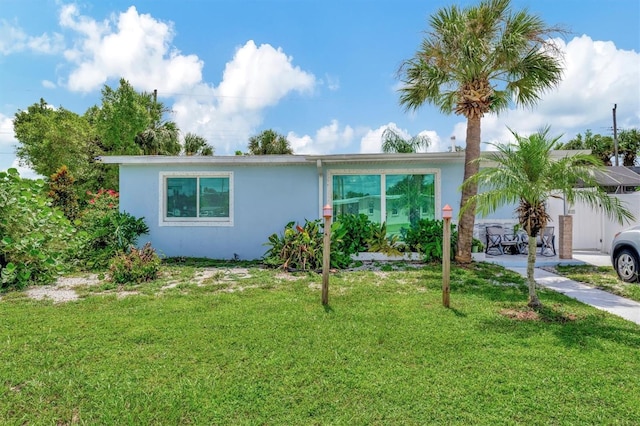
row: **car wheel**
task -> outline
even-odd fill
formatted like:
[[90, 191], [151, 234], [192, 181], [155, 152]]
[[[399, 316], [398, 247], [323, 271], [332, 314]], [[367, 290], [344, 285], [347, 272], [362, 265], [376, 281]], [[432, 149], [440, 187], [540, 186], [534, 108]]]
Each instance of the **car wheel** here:
[[639, 274], [640, 270], [640, 265], [637, 254], [628, 249], [622, 249], [617, 255], [615, 259], [615, 268], [620, 279], [626, 282], [638, 282], [640, 278]]

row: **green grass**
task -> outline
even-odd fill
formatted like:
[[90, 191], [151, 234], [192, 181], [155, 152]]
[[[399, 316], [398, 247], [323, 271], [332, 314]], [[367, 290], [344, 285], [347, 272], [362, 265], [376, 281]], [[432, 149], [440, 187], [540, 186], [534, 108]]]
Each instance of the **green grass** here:
[[[426, 424], [640, 424], [640, 327], [550, 291], [539, 291], [546, 308], [537, 316], [525, 309], [526, 289], [521, 277], [494, 265], [477, 264], [468, 269], [452, 269], [450, 310], [442, 307], [441, 267], [377, 272], [341, 272], [331, 275], [329, 307], [320, 305], [321, 276], [314, 274], [287, 274], [251, 267], [247, 270], [220, 269], [204, 277], [200, 266], [167, 265], [160, 281], [130, 288], [103, 289], [100, 293], [85, 290], [80, 301], [58, 304], [32, 300], [18, 292], [1, 295], [0, 314], [0, 424], [247, 424], [292, 425], [341, 424], [349, 425]], [[141, 294], [118, 298], [117, 290], [136, 290]]]
[[627, 283], [619, 279], [615, 271], [612, 266], [574, 265], [566, 265], [556, 267], [557, 272], [562, 275], [575, 281], [581, 282], [586, 284], [623, 297], [640, 302], [640, 284], [636, 283]]

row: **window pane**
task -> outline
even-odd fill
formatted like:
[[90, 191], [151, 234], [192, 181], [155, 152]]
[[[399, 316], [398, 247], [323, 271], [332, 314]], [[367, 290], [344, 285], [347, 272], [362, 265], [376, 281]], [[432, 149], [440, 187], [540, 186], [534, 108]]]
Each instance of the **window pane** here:
[[386, 214], [387, 230], [389, 234], [398, 234], [402, 228], [408, 228], [413, 225], [416, 225], [420, 219], [425, 218], [433, 219], [435, 216], [435, 206], [434, 175], [387, 175], [385, 188]]
[[229, 217], [229, 177], [220, 177], [218, 178], [200, 178], [200, 217]]
[[381, 215], [381, 180], [380, 175], [335, 175], [333, 178], [333, 201], [334, 217], [347, 214], [358, 214], [362, 213], [367, 215], [372, 222], [380, 223]]
[[196, 217], [197, 196], [196, 189], [196, 178], [167, 178], [167, 188], [166, 217]]

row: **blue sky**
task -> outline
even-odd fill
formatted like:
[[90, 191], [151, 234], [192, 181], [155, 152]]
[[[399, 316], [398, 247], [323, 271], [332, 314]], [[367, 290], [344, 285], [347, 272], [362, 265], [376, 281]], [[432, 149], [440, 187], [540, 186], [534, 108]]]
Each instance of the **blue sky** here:
[[[296, 154], [380, 152], [382, 130], [392, 126], [407, 137], [424, 133], [432, 140], [429, 151], [447, 151], [453, 135], [458, 145], [465, 146], [465, 118], [444, 115], [429, 104], [412, 113], [399, 106], [397, 70], [402, 61], [413, 56], [428, 26], [428, 17], [438, 9], [456, 2], [441, 0], [250, 0], [185, 0], [178, 2], [170, 0], [69, 2], [58, 0], [0, 0], [0, 170], [16, 165], [12, 121], [15, 113], [42, 99], [80, 114], [93, 105], [100, 105], [100, 91], [105, 84], [115, 88], [122, 76], [140, 91], [158, 90], [159, 99], [174, 112], [171, 117], [184, 133], [193, 132], [205, 137], [219, 155], [231, 155], [237, 150], [245, 151], [249, 137], [269, 128], [287, 136]], [[640, 128], [640, 2], [636, 0], [513, 0], [514, 9], [526, 8], [552, 25], [560, 25], [571, 32], [558, 42], [565, 53], [565, 78], [556, 91], [549, 92], [533, 110], [511, 110], [499, 116], [486, 116], [482, 123], [482, 141], [509, 141], [508, 127], [525, 135], [550, 124], [553, 134], [568, 139], [590, 128], [595, 133], [612, 134], [612, 108], [616, 103], [618, 128]], [[476, 2], [458, 1], [462, 7]]]

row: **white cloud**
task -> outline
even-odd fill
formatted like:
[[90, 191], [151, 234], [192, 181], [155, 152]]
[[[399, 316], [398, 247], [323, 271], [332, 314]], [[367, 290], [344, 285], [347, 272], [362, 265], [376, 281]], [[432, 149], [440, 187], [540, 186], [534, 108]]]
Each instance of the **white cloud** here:
[[79, 37], [73, 48], [65, 50], [65, 58], [75, 65], [69, 76], [67, 85], [71, 91], [89, 92], [99, 88], [110, 79], [126, 78], [137, 89], [150, 92], [155, 89], [167, 93], [176, 93], [201, 82], [203, 62], [195, 55], [183, 55], [170, 45], [174, 37], [173, 24], [159, 21], [147, 14], [139, 14], [133, 5], [125, 12], [112, 16], [110, 20], [99, 22], [89, 17], [82, 16], [75, 5], [67, 5], [62, 8], [60, 15], [60, 25], [77, 33]]
[[307, 135], [299, 137], [293, 132], [289, 132], [287, 138], [290, 142], [295, 154], [329, 154], [334, 152], [351, 144], [355, 135], [354, 129], [348, 126], [341, 127], [337, 120], [332, 120], [330, 124], [322, 127], [316, 133], [314, 139]]
[[216, 88], [204, 83], [193, 86], [187, 95], [178, 97], [172, 108], [175, 121], [183, 132], [193, 132], [206, 138], [215, 146], [217, 154], [231, 154], [237, 150], [246, 151], [248, 139], [263, 120], [264, 109], [275, 105], [292, 92], [312, 93], [316, 83], [315, 76], [292, 65], [292, 58], [287, 56], [281, 49], [276, 49], [267, 44], [258, 46], [251, 40], [236, 51], [233, 59], [226, 64], [222, 80]]
[[19, 25], [4, 20], [0, 20], [0, 54], [7, 55], [24, 51], [30, 51], [42, 54], [52, 54], [59, 53], [63, 48], [63, 38], [61, 34], [55, 33], [50, 35], [45, 33], [39, 36], [30, 36], [25, 33]]
[[505, 142], [513, 139], [506, 126], [520, 134], [527, 135], [539, 130], [547, 125], [551, 125], [551, 135], [565, 134], [564, 141], [590, 129], [595, 133], [612, 135], [612, 108], [617, 104], [617, 125], [620, 129], [640, 126], [640, 79], [638, 75], [640, 68], [640, 53], [618, 49], [612, 42], [594, 41], [584, 34], [567, 42], [557, 40], [560, 47], [565, 53], [565, 71], [563, 79], [557, 89], [543, 95], [542, 100], [531, 110], [510, 110], [499, 117], [487, 116], [482, 120], [482, 141]]
[[48, 80], [43, 80], [41, 83], [44, 88], [53, 89], [57, 87], [55, 83]]
[[390, 129], [405, 140], [409, 140], [415, 136], [426, 136], [429, 141], [429, 145], [426, 149], [421, 147], [417, 152], [436, 152], [447, 151], [449, 145], [445, 146], [442, 142], [440, 137], [435, 130], [424, 130], [415, 135], [410, 134], [406, 129], [400, 129], [394, 121], [374, 129], [368, 129], [365, 133], [360, 142], [360, 153], [378, 153], [382, 152], [382, 136], [385, 130]]

